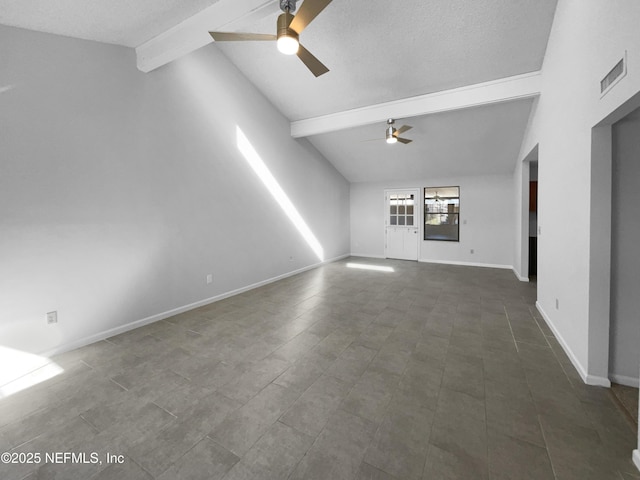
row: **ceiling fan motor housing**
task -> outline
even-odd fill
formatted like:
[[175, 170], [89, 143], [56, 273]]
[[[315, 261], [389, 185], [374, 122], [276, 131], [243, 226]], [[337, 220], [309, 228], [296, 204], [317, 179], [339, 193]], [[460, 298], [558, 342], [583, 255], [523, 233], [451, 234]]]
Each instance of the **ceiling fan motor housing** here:
[[295, 16], [290, 13], [286, 12], [278, 16], [277, 25], [277, 37], [284, 35], [292, 36], [293, 37], [298, 38], [298, 33], [288, 27]]

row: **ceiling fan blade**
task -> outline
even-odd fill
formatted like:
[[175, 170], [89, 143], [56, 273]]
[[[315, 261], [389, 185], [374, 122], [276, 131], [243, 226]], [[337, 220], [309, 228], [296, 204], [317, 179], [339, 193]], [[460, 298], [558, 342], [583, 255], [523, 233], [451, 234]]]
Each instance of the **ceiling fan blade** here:
[[276, 35], [266, 34], [245, 33], [227, 32], [208, 32], [211, 36], [216, 42], [221, 41], [274, 41], [277, 39]]
[[297, 55], [300, 59], [317, 78], [330, 70], [323, 64], [313, 55], [305, 48], [300, 44], [298, 50]]
[[308, 25], [332, 0], [304, 0], [304, 2], [299, 9], [289, 26], [293, 30], [299, 34], [305, 29]]
[[405, 144], [411, 143], [412, 141], [412, 140], [399, 137], [396, 137], [398, 141], [399, 142]]
[[413, 127], [407, 125], [403, 125], [395, 131], [393, 135], [397, 137], [399, 135], [413, 128]]

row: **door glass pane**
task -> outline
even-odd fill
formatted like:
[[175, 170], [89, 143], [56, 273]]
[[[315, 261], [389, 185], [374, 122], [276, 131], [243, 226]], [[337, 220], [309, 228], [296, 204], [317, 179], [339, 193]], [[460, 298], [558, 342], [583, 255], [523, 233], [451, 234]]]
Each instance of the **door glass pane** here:
[[390, 208], [390, 212], [392, 215], [397, 214], [397, 206], [395, 205], [391, 205]]
[[409, 215], [413, 215], [414, 211], [414, 206], [412, 205], [407, 205], [407, 214]]
[[403, 205], [399, 205], [398, 208], [398, 213], [402, 215], [406, 214], [405, 213], [405, 206]]
[[405, 225], [405, 217], [403, 216], [399, 216], [398, 219], [398, 225]]
[[407, 215], [406, 220], [407, 225], [413, 226], [411, 225], [415, 224], [413, 222], [413, 218], [412, 216], [408, 216]]
[[393, 215], [390, 218], [390, 224], [393, 225], [397, 225], [397, 219], [396, 221], [397, 217]]

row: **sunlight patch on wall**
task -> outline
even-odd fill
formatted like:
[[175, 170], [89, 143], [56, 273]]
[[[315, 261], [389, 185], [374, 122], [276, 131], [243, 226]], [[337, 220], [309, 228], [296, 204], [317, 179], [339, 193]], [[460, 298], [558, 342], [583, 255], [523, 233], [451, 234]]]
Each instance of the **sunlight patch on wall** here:
[[62, 373], [64, 369], [49, 359], [48, 358], [2, 346], [0, 346], [0, 399], [4, 398], [50, 379]]
[[9, 91], [15, 87], [15, 85], [7, 85], [9, 86], [0, 87], [0, 94], [5, 92]]
[[255, 172], [290, 220], [316, 255], [320, 261], [324, 261], [324, 252], [323, 248], [313, 233], [268, 168], [253, 147], [239, 126], [236, 126], [237, 147]]
[[384, 266], [365, 264], [348, 263], [345, 265], [349, 268], [375, 271], [386, 272], [394, 272], [393, 268], [388, 266]]

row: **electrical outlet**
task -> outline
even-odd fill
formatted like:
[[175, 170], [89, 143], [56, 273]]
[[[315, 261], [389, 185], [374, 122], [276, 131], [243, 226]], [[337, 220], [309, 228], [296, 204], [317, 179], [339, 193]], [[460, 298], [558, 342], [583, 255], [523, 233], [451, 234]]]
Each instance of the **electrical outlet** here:
[[206, 282], [207, 284], [211, 284], [213, 281], [213, 275], [211, 274], [207, 274], [206, 278]]
[[474, 249], [470, 249], [470, 253], [473, 254], [474, 254]]
[[47, 320], [47, 324], [53, 324], [58, 322], [57, 313], [57, 311], [51, 311], [53, 312], [48, 312], [46, 315]]
[[538, 235], [541, 235], [541, 226], [538, 226]]
[[292, 256], [290, 256], [289, 259], [290, 262], [293, 262], [294, 261], [294, 257]]
[[558, 311], [559, 309], [559, 299], [556, 298], [555, 301], [555, 307]]

